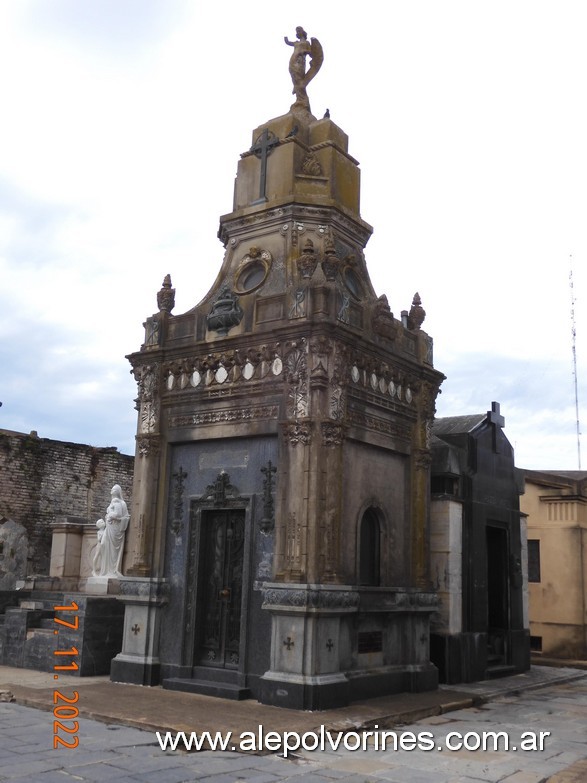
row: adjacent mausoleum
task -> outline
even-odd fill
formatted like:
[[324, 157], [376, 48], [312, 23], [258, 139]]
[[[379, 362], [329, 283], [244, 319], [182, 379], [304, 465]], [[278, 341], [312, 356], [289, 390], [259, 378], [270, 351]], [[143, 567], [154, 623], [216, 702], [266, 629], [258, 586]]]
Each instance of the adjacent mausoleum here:
[[456, 416], [436, 419], [433, 426], [431, 497], [431, 560], [432, 582], [439, 595], [439, 611], [434, 619], [431, 640], [431, 658], [438, 668], [441, 681], [449, 683], [468, 682], [527, 670], [530, 666], [527, 594], [527, 559], [525, 518], [520, 514], [519, 496], [524, 487], [514, 466], [514, 451], [503, 431], [505, 422], [498, 403], [492, 403], [492, 409], [485, 414]]

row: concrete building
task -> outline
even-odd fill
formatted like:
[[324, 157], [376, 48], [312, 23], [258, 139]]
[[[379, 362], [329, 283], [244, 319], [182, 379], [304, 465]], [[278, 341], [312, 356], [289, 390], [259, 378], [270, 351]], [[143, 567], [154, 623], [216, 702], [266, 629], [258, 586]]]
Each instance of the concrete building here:
[[525, 492], [521, 499], [521, 510], [527, 515], [528, 537], [528, 575], [531, 643], [533, 652], [556, 658], [583, 660], [587, 658], [587, 471], [547, 471], [523, 470]]

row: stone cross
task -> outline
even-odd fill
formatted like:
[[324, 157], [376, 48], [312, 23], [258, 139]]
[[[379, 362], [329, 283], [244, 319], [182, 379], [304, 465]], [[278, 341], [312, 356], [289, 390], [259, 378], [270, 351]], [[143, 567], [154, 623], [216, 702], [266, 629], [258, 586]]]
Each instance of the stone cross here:
[[279, 140], [272, 132], [265, 128], [262, 133], [255, 142], [250, 151], [261, 160], [261, 170], [260, 179], [259, 198], [253, 203], [255, 204], [267, 201], [266, 192], [267, 164], [267, 158], [274, 148], [280, 143]]
[[497, 452], [498, 451], [497, 444], [497, 428], [503, 428], [505, 425], [505, 419], [500, 412], [500, 403], [496, 402], [491, 402], [491, 411], [487, 411], [487, 420], [492, 424], [492, 428], [493, 450]]

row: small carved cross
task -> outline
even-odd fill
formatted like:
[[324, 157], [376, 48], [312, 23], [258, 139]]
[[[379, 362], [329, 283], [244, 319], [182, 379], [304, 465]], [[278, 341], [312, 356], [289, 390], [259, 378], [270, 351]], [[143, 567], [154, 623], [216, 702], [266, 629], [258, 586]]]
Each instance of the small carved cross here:
[[188, 474], [184, 471], [182, 466], [180, 466], [178, 471], [176, 471], [173, 475], [179, 487], [183, 489], [183, 485], [184, 481]]
[[326, 644], [326, 648], [327, 648], [330, 653], [334, 647], [334, 643], [332, 639], [330, 638], [329, 638]]
[[131, 630], [135, 636], [139, 633], [141, 629], [139, 625], [136, 622], [135, 624], [131, 629]]
[[283, 642], [283, 645], [287, 648], [288, 652], [294, 646], [294, 642], [289, 635]]
[[267, 201], [266, 192], [267, 164], [267, 158], [273, 149], [280, 143], [278, 138], [272, 132], [265, 128], [262, 133], [255, 142], [250, 151], [261, 160], [261, 167], [259, 197], [255, 203], [258, 203]]

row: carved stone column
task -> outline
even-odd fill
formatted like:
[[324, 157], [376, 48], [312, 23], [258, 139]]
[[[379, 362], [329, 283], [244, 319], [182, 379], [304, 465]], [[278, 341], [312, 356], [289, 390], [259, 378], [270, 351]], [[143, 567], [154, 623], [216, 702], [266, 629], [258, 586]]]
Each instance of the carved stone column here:
[[435, 399], [439, 388], [427, 382], [422, 382], [418, 398], [418, 418], [413, 428], [411, 462], [412, 504], [411, 516], [412, 524], [412, 577], [414, 586], [425, 589], [429, 587], [430, 575], [429, 552], [429, 514], [430, 492], [430, 466], [431, 462], [430, 445], [430, 436], [435, 407]]
[[262, 676], [262, 702], [299, 709], [325, 709], [347, 703], [349, 698], [349, 680], [341, 669], [341, 662], [348, 654], [348, 641], [341, 627], [358, 611], [359, 593], [344, 586], [305, 584], [305, 585], [265, 583], [263, 608], [272, 614], [271, 668]]
[[133, 505], [131, 513], [131, 524], [127, 558], [127, 574], [131, 576], [149, 576], [152, 572], [152, 551], [160, 462], [160, 407], [159, 403], [160, 367], [158, 363], [151, 363], [135, 367], [133, 371], [139, 387], [137, 403], [139, 412], [133, 490]]

